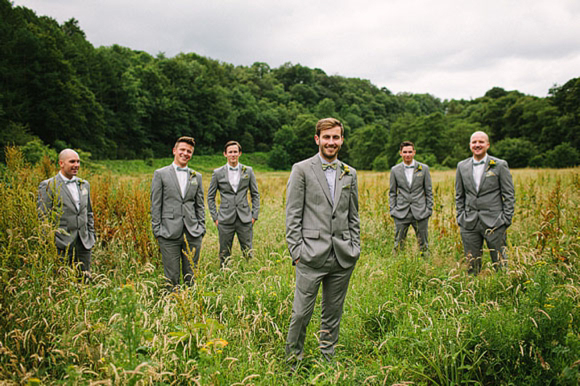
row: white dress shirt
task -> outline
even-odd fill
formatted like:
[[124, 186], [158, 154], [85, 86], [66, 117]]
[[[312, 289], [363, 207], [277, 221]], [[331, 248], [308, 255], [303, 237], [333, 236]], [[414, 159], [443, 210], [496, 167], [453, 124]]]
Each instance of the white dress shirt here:
[[239, 163], [238, 163], [235, 168], [226, 163], [226, 167], [228, 172], [228, 177], [230, 184], [236, 194], [239, 186], [240, 177], [240, 165]]
[[408, 184], [409, 187], [411, 187], [415, 165], [415, 161], [413, 160], [411, 164], [412, 165], [407, 165], [404, 163], [403, 163], [405, 174]]
[[188, 169], [187, 171], [183, 171], [177, 170], [178, 166], [174, 163], [172, 163], [172, 164], [175, 169], [175, 170], [180, 188], [181, 192], [182, 198], [185, 197], [186, 187], [187, 189], [188, 175]]
[[[61, 177], [65, 182], [65, 184], [69, 191], [73, 199], [73, 201], [77, 209], [77, 211], [80, 207], [80, 199], [78, 183], [78, 177], [74, 176], [71, 180], [66, 177], [60, 172], [59, 173]], [[69, 183], [66, 183], [70, 181], [74, 181]]]
[[335, 188], [336, 174], [338, 166], [338, 162], [339, 161], [335, 160], [331, 163], [330, 163], [323, 158], [319, 152], [319, 156], [322, 162], [322, 164], [335, 164], [337, 165], [335, 169], [329, 167], [325, 170], [323, 171], [325, 175], [327, 181], [331, 196], [333, 205], [334, 203], [334, 194]]
[[[485, 164], [487, 161], [487, 153], [486, 156], [480, 161], [475, 160], [475, 158], [472, 159], [473, 163], [473, 176], [475, 184], [476, 190], [479, 191], [479, 187], [483, 173], [485, 168]], [[484, 162], [478, 165], [474, 164], [478, 162], [483, 162], [482, 161]]]

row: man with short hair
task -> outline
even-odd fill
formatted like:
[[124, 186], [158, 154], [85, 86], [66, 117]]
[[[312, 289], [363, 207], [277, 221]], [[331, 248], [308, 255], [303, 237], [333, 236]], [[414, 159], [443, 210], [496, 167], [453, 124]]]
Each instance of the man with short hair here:
[[78, 153], [71, 149], [63, 149], [59, 155], [59, 164], [60, 170], [57, 175], [47, 180], [42, 181], [39, 185], [37, 207], [41, 218], [48, 217], [59, 225], [55, 235], [55, 242], [58, 253], [61, 257], [68, 257], [68, 264], [77, 264], [81, 271], [86, 277], [90, 277], [91, 250], [95, 243], [95, 237], [94, 219], [90, 195], [90, 185], [88, 181], [78, 178], [77, 175], [80, 168], [80, 159]]
[[296, 286], [291, 319], [286, 344], [286, 353], [288, 360], [294, 361], [294, 366], [303, 359], [304, 343], [307, 327], [311, 318], [320, 284], [322, 284], [322, 303], [319, 347], [325, 359], [331, 361], [334, 355], [344, 303], [350, 278], [360, 254], [360, 223], [358, 209], [358, 195], [357, 174], [354, 168], [336, 159], [344, 140], [344, 130], [341, 122], [333, 117], [318, 121], [314, 138], [319, 148], [318, 154], [294, 165], [287, 186], [286, 223], [286, 237], [290, 254], [296, 269]]
[[[218, 228], [219, 238], [219, 249], [220, 267], [224, 267], [231, 253], [234, 235], [237, 234], [242, 251], [247, 256], [251, 255], [253, 234], [253, 225], [258, 218], [259, 213], [260, 197], [254, 172], [251, 167], [239, 163], [239, 158], [242, 153], [241, 145], [235, 141], [230, 141], [225, 144], [223, 154], [227, 161], [226, 165], [214, 170], [208, 190], [207, 200], [210, 213], [214, 222]], [[221, 201], [218, 211], [216, 205], [216, 194], [219, 190]], [[251, 196], [252, 205], [249, 207], [248, 196], [248, 191]]]
[[429, 166], [414, 160], [416, 152], [413, 142], [405, 141], [400, 144], [400, 154], [404, 161], [391, 168], [389, 198], [390, 213], [395, 223], [395, 236], [394, 249], [396, 253], [404, 244], [409, 226], [413, 227], [416, 235], [421, 253], [426, 253], [428, 249], [428, 220], [432, 213], [433, 202], [432, 185]]
[[507, 162], [487, 154], [490, 144], [488, 135], [480, 130], [472, 134], [470, 141], [470, 148], [473, 156], [458, 163], [457, 168], [455, 186], [456, 212], [468, 265], [468, 274], [478, 275], [482, 266], [483, 242], [485, 239], [495, 270], [507, 266], [506, 237], [507, 228], [511, 225], [514, 212], [515, 200], [515, 192], [511, 174]]
[[195, 171], [187, 166], [194, 152], [195, 140], [191, 137], [179, 137], [173, 149], [174, 160], [172, 164], [154, 172], [151, 188], [151, 217], [153, 233], [159, 242], [164, 270], [168, 283], [168, 287], [173, 289], [180, 284], [180, 267], [183, 274], [184, 284], [193, 285], [194, 275], [192, 265], [196, 267], [199, 259], [203, 236], [206, 232], [205, 223], [204, 198], [201, 173]]

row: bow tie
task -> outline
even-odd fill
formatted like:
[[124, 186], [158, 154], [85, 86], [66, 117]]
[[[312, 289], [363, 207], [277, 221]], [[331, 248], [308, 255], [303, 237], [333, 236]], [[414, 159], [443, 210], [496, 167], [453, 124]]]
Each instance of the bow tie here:
[[480, 160], [482, 161], [473, 161], [473, 165], [476, 166], [477, 166], [485, 164], [485, 160]]
[[230, 171], [238, 171], [238, 169], [236, 166], [235, 168], [230, 166], [231, 167], [228, 167]]
[[186, 172], [188, 171], [188, 168], [187, 167], [183, 168], [179, 167], [176, 167], [176, 169], [177, 171]]
[[75, 183], [79, 180], [75, 177], [74, 178], [69, 180], [65, 180], [64, 183], [68, 185], [68, 184]]
[[409, 165], [411, 166], [407, 165], [405, 165], [403, 166], [407, 169], [411, 169], [415, 167], [414, 165]]
[[337, 163], [323, 163], [322, 166], [322, 170], [325, 171], [329, 168], [336, 170], [337, 166]]

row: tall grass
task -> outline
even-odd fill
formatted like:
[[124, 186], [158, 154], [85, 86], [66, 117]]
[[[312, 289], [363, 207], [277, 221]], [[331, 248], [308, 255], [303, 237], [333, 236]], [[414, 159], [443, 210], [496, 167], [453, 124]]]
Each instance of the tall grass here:
[[509, 270], [495, 274], [487, 253], [483, 273], [475, 278], [467, 276], [453, 205], [453, 172], [434, 172], [435, 210], [430, 223], [430, 258], [420, 258], [412, 231], [404, 251], [392, 257], [394, 227], [388, 211], [388, 173], [361, 172], [359, 184], [363, 251], [353, 275], [347, 297], [335, 364], [326, 364], [318, 354], [316, 338], [320, 311], [318, 305], [307, 335], [305, 365], [291, 377], [284, 360], [284, 343], [292, 307], [294, 275], [284, 238], [284, 198], [287, 173], [267, 172], [257, 174], [263, 205], [254, 233], [255, 256], [249, 260], [243, 258], [236, 242], [232, 264], [219, 271], [217, 228], [208, 220], [195, 286], [168, 295], [163, 291], [164, 281], [159, 250], [149, 228], [149, 187], [151, 175], [119, 176], [98, 171], [86, 176], [91, 183], [98, 242], [93, 251], [93, 284], [79, 284], [74, 271], [58, 260], [53, 242], [54, 229], [37, 218], [35, 207], [37, 183], [56, 172], [49, 161], [35, 166], [26, 165], [17, 150], [7, 149], [7, 166], [0, 180], [0, 378], [9, 383], [132, 384], [410, 384], [578, 384], [580, 377], [580, 318], [579, 236], [580, 170], [518, 170], [513, 172], [517, 191], [516, 213], [509, 234]]

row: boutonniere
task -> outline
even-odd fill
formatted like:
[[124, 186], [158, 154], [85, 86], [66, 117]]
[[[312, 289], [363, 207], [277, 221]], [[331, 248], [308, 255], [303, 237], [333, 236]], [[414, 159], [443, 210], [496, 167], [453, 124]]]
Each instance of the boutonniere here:
[[417, 171], [421, 171], [422, 169], [422, 165], [419, 164], [417, 168]]
[[487, 167], [486, 171], [490, 169], [491, 168], [495, 167], [496, 163], [493, 159], [491, 160], [490, 160], [488, 168]]
[[343, 163], [341, 163], [341, 168], [342, 172], [340, 176], [339, 175], [339, 180], [340, 180], [346, 175], [350, 173], [350, 171], [349, 166]]
[[189, 172], [190, 174], [191, 184], [193, 185], [197, 185], [198, 183], [196, 178], [195, 178], [197, 174], [195, 170], [191, 169]]
[[245, 165], [243, 165], [241, 170], [243, 174], [244, 172], [245, 174], [246, 169], [247, 169]]

